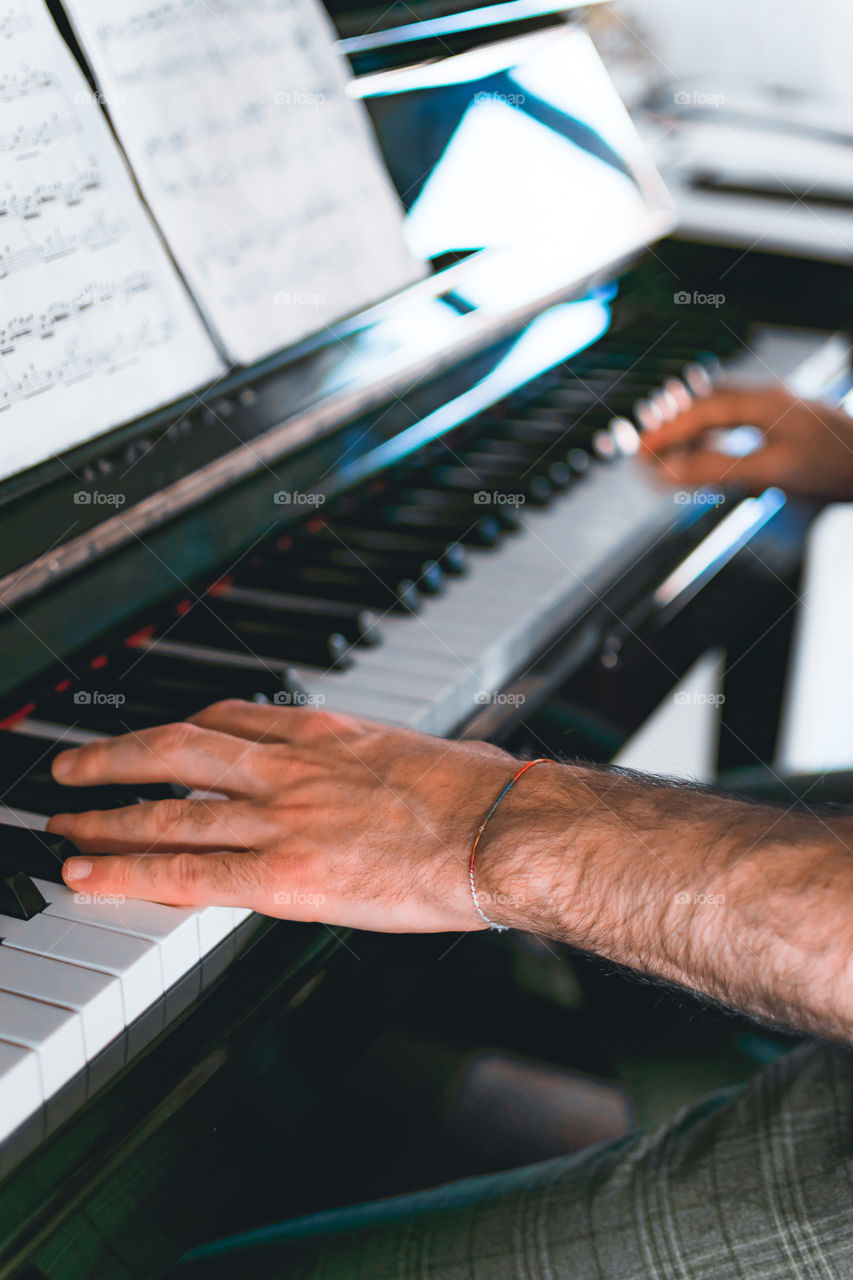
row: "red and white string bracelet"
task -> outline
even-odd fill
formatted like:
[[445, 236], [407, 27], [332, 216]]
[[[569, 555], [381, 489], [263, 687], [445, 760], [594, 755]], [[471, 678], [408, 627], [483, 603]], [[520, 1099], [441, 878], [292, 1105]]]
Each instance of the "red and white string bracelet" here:
[[477, 892], [474, 875], [475, 859], [482, 836], [490, 820], [502, 801], [517, 781], [530, 769], [537, 765], [551, 762], [546, 758], [538, 758], [524, 764], [503, 788], [491, 805], [476, 832], [469, 860], [468, 875], [474, 907], [485, 924], [494, 931], [506, 931], [508, 926], [498, 924], [490, 919], [483, 910]]

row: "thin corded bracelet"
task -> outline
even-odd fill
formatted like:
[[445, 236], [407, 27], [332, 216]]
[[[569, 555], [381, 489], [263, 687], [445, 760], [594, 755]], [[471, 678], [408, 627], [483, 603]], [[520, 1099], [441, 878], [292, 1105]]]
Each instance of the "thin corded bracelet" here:
[[492, 930], [501, 932], [507, 930], [508, 926], [498, 924], [490, 919], [482, 909], [476, 889], [474, 874], [475, 859], [481, 838], [491, 818], [504, 798], [521, 776], [534, 766], [551, 762], [546, 758], [538, 758], [524, 764], [503, 788], [491, 805], [477, 831], [474, 839], [469, 861], [468, 873], [471, 892], [474, 905], [477, 912], [486, 925]]

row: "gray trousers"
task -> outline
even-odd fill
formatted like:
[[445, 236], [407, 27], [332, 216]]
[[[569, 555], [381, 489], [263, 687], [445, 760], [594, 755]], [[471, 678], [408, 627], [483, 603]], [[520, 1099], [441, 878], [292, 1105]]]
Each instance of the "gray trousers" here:
[[372, 1204], [302, 1218], [194, 1250], [171, 1274], [178, 1280], [510, 1280], [764, 1280], [853, 1278], [853, 1051], [809, 1043], [778, 1059], [745, 1087], [725, 1091], [687, 1109], [654, 1133], [643, 1133], [509, 1173], [473, 1179]]

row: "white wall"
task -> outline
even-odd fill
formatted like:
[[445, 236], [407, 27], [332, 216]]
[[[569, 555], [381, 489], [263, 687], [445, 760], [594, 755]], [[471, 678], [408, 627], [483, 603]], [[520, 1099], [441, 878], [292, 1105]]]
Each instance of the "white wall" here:
[[625, 23], [655, 55], [662, 79], [702, 76], [754, 86], [781, 85], [791, 89], [816, 93], [853, 104], [853, 0], [717, 0], [692, 3], [688, 0], [613, 0], [614, 21]]

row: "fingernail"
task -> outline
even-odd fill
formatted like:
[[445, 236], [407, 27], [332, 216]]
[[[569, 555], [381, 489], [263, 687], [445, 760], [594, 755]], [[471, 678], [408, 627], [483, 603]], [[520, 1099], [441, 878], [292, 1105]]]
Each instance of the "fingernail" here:
[[74, 763], [75, 751], [64, 751], [55, 757], [52, 764], [53, 777], [58, 779], [70, 773]]
[[67, 860], [64, 864], [63, 869], [63, 873], [66, 879], [78, 881], [85, 879], [90, 875], [92, 868], [92, 862], [88, 859], [75, 857]]

